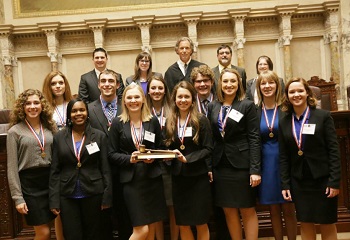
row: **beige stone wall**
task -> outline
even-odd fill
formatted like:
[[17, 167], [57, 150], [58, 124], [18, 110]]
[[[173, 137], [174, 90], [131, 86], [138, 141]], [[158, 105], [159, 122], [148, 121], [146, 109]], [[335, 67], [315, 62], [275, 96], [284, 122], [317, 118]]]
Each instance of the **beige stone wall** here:
[[[344, 21], [339, 31], [349, 35], [350, 17], [343, 19], [340, 14], [349, 15], [349, 2], [345, 0], [290, 0], [280, 1], [276, 0], [258, 1], [217, 1], [205, 0], [202, 4], [190, 5], [191, 1], [187, 1], [185, 6], [180, 4], [169, 7], [165, 5], [147, 6], [147, 9], [131, 8], [127, 11], [120, 9], [99, 9], [94, 12], [87, 10], [73, 14], [65, 12], [58, 13], [38, 12], [36, 16], [30, 17], [14, 13], [12, 0], [3, 0], [4, 8], [10, 10], [5, 12], [3, 25], [0, 25], [1, 53], [10, 56], [13, 69], [13, 90], [15, 95], [29, 87], [41, 89], [44, 77], [57, 61], [59, 70], [66, 74], [70, 82], [73, 93], [77, 93], [80, 75], [93, 69], [93, 65], [91, 53], [96, 46], [103, 46], [109, 53], [108, 67], [121, 73], [124, 79], [133, 73], [135, 57], [144, 48], [150, 48], [153, 60], [153, 70], [164, 74], [167, 68], [178, 59], [173, 47], [179, 36], [190, 36], [197, 45], [196, 58], [212, 67], [217, 66], [216, 49], [221, 43], [230, 44], [234, 48], [233, 65], [243, 61], [249, 79], [256, 76], [255, 64], [259, 55], [269, 55], [274, 63], [274, 69], [284, 80], [288, 75], [299, 76], [307, 79], [315, 75], [327, 80], [332, 76], [330, 44], [329, 39], [324, 36], [337, 30], [329, 16], [330, 9]], [[348, 45], [342, 37], [342, 42], [345, 47], [341, 48], [342, 58], [339, 63], [343, 74], [350, 74], [343, 59], [348, 59]], [[339, 100], [344, 100], [344, 85], [349, 83], [349, 79], [342, 76], [338, 80], [340, 89]], [[0, 108], [8, 104], [1, 95]], [[286, 60], [286, 48], [290, 53], [290, 62]], [[342, 9], [338, 12], [339, 4]], [[239, 57], [238, 52], [243, 52]], [[47, 56], [51, 52], [51, 58]]]

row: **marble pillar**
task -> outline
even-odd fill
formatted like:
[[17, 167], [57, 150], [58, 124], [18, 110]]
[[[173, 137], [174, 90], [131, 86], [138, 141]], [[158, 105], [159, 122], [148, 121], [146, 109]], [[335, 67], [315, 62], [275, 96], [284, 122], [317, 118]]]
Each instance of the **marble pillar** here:
[[4, 71], [3, 81], [1, 84], [4, 89], [3, 93], [4, 95], [3, 99], [4, 99], [3, 107], [9, 109], [13, 107], [15, 100], [14, 82], [13, 77], [13, 69], [12, 64], [6, 64], [5, 62]]
[[293, 78], [292, 66], [291, 59], [290, 45], [285, 45], [283, 46], [284, 60], [284, 65], [285, 77], [284, 81], [287, 82], [292, 78]]

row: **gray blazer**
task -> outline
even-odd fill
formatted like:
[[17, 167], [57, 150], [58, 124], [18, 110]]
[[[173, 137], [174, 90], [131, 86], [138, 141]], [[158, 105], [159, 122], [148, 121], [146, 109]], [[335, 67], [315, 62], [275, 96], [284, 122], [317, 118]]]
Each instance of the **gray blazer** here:
[[[237, 70], [240, 75], [242, 79], [242, 82], [244, 90], [246, 90], [246, 74], [245, 69], [237, 66], [235, 66], [231, 64], [231, 66], [230, 68]], [[215, 82], [214, 87], [218, 85], [218, 81], [220, 77], [219, 65], [215, 66], [217, 67], [212, 68], [213, 73], [214, 71], [215, 78]]]

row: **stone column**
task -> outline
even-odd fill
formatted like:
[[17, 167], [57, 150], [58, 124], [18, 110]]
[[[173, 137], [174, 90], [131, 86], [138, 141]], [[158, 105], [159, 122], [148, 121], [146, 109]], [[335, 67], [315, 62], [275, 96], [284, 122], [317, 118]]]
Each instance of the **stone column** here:
[[244, 21], [248, 14], [250, 10], [251, 9], [242, 9], [238, 10], [230, 10], [228, 11], [232, 19], [234, 26], [234, 38], [233, 45], [235, 52], [236, 50], [237, 58], [237, 65], [244, 68], [245, 67], [244, 52], [244, 45], [246, 41], [245, 37], [244, 36]]
[[60, 26], [60, 22], [55, 22], [51, 23], [42, 23], [38, 24], [39, 28], [45, 33], [47, 38], [48, 50], [47, 55], [50, 59], [51, 65], [51, 71], [59, 71], [60, 69], [61, 59], [61, 55], [59, 49], [59, 34], [58, 30]]
[[279, 23], [279, 37], [278, 41], [281, 48], [283, 48], [284, 70], [284, 81], [286, 82], [290, 80], [293, 76], [290, 47], [290, 43], [293, 37], [291, 34], [291, 19], [292, 15], [295, 11], [297, 9], [297, 5], [288, 5], [286, 6], [278, 6], [276, 9], [280, 16]]
[[326, 19], [325, 24], [326, 33], [324, 37], [326, 44], [329, 44], [331, 56], [331, 78], [336, 84], [337, 99], [341, 99], [340, 82], [340, 59], [339, 54], [338, 43], [339, 31], [338, 33], [339, 25], [339, 15], [338, 8], [339, 8], [338, 4], [330, 3], [325, 3], [325, 8], [326, 10], [325, 15]]
[[93, 31], [94, 37], [94, 42], [95, 48], [103, 48], [104, 46], [104, 38], [105, 26], [107, 22], [107, 19], [105, 18], [103, 19], [96, 19], [86, 20], [85, 22], [88, 27]]
[[155, 17], [154, 15], [150, 16], [134, 17], [133, 18], [134, 22], [137, 24], [141, 31], [141, 41], [142, 43], [141, 50], [145, 52], [151, 53], [152, 49], [152, 47], [150, 43], [150, 29], [152, 25], [152, 23]]
[[196, 59], [197, 60], [199, 58], [198, 53], [198, 49], [199, 45], [198, 43], [197, 28], [197, 24], [199, 21], [203, 13], [201, 12], [193, 12], [189, 13], [182, 13], [181, 16], [183, 20], [186, 24], [188, 28], [188, 37], [193, 41], [194, 47], [194, 51], [191, 57], [192, 59]]
[[4, 71], [3, 75], [1, 79], [1, 88], [2, 90], [0, 94], [1, 99], [3, 99], [3, 108], [12, 108], [15, 101], [15, 94], [13, 74], [13, 60], [15, 59], [14, 54], [14, 49], [12, 36], [12, 32], [13, 26], [11, 25], [2, 25], [0, 28], [0, 44], [2, 60], [4, 67]]

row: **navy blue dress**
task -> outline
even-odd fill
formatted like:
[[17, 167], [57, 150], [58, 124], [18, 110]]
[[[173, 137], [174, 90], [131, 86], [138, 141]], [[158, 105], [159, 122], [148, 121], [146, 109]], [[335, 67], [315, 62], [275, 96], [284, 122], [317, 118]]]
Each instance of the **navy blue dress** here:
[[[279, 159], [278, 129], [278, 111], [277, 111], [273, 128], [273, 138], [269, 137], [270, 130], [268, 129], [263, 111], [262, 110], [262, 114], [260, 124], [260, 130], [262, 146], [261, 175], [261, 183], [258, 187], [258, 193], [260, 204], [277, 204], [286, 202], [283, 198], [281, 191], [282, 191], [280, 174]], [[266, 109], [268, 120], [271, 124], [273, 116], [274, 109]]]

